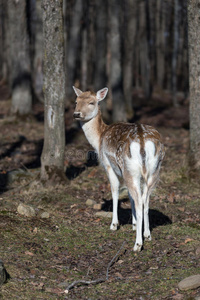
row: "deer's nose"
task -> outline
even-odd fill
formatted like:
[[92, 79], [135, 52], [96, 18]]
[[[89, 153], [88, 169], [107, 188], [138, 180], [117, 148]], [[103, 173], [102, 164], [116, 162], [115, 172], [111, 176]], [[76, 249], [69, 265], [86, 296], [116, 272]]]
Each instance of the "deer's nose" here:
[[74, 112], [73, 116], [75, 117], [73, 118], [80, 118], [81, 117], [81, 113], [79, 112]]

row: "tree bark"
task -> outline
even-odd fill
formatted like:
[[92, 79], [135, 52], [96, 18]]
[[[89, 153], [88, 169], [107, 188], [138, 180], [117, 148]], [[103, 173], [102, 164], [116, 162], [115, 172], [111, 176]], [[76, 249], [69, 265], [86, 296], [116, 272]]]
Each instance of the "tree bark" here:
[[176, 107], [178, 106], [178, 102], [176, 94], [177, 94], [177, 66], [178, 52], [179, 36], [178, 25], [179, 21], [178, 4], [178, 0], [174, 0], [174, 17], [173, 36], [173, 44], [172, 63], [172, 96], [173, 106]]
[[65, 92], [65, 83], [64, 60], [64, 44], [63, 21], [63, 1], [51, 0], [43, 0], [43, 14], [44, 58], [44, 84], [43, 88], [44, 92], [45, 110], [45, 123], [44, 144], [41, 159], [41, 179], [47, 181], [58, 176], [58, 178], [65, 179], [64, 172], [64, 159], [65, 137], [64, 114]]
[[139, 12], [140, 16], [139, 21], [139, 28], [140, 32], [139, 34], [140, 42], [139, 40], [140, 47], [139, 45], [140, 51], [140, 57], [139, 55], [140, 61], [141, 75], [142, 83], [142, 87], [146, 98], [149, 99], [151, 94], [150, 75], [150, 66], [149, 53], [149, 49], [147, 33], [147, 19], [146, 0], [141, 0], [139, 4]]
[[34, 92], [38, 100], [42, 102], [44, 101], [43, 96], [43, 66], [42, 68], [43, 60], [43, 33], [42, 14], [42, 10], [41, 3], [42, 5], [42, 0], [36, 0], [38, 1], [34, 1], [35, 7], [35, 12], [33, 20], [33, 24], [34, 38], [33, 45], [34, 51], [33, 49], [34, 54], [33, 61], [33, 71], [34, 69], [33, 76], [33, 84]]
[[110, 38], [111, 60], [110, 70], [111, 82], [112, 94], [113, 116], [113, 122], [120, 121], [126, 121], [125, 105], [123, 95], [123, 83], [122, 72], [121, 49], [121, 45], [120, 18], [121, 8], [120, 3], [113, 0], [109, 0], [110, 9], [109, 14], [110, 12]]
[[126, 0], [128, 1], [125, 1], [125, 18], [124, 16], [125, 22], [124, 47], [124, 53], [123, 58], [124, 56], [123, 65], [123, 83], [124, 97], [126, 105], [126, 111], [127, 117], [128, 119], [132, 119], [134, 115], [133, 107], [132, 102], [133, 78], [133, 58], [134, 46], [136, 35], [137, 16], [136, 15], [137, 9], [135, 1], [130, 0]]
[[94, 0], [89, 0], [88, 2], [88, 6], [86, 11], [88, 20], [87, 21], [87, 39], [88, 37], [87, 46], [87, 85], [90, 89], [94, 83], [94, 69], [95, 59], [94, 61], [95, 53], [95, 46], [96, 40], [94, 24], [95, 22], [94, 23], [95, 18], [94, 17], [95, 13]]
[[83, 91], [85, 91], [87, 87], [87, 80], [88, 70], [87, 57], [88, 43], [87, 29], [85, 25], [84, 28], [82, 30], [82, 43], [81, 60], [81, 87]]
[[73, 10], [73, 13], [71, 27], [69, 33], [69, 38], [67, 50], [67, 98], [71, 99], [74, 95], [74, 92], [72, 87], [74, 84], [76, 69], [76, 62], [78, 54], [78, 48], [80, 44], [80, 34], [81, 22], [83, 7], [83, 0], [76, 0], [75, 3]]
[[165, 32], [165, 14], [167, 13], [164, 9], [164, 4], [165, 4], [163, 0], [157, 0], [156, 3], [156, 67], [157, 83], [160, 89], [163, 89], [165, 70], [165, 36], [164, 38]]
[[3, 76], [3, 66], [4, 62], [3, 53], [3, 47], [4, 43], [3, 34], [3, 26], [4, 28], [3, 23], [3, 0], [0, 0], [0, 81], [2, 80]]
[[28, 2], [24, 0], [17, 1], [13, 0], [8, 0], [8, 16], [10, 47], [9, 55], [10, 63], [11, 80], [12, 98], [12, 103], [11, 112], [17, 114], [22, 115], [26, 115], [32, 112], [32, 100], [31, 77], [31, 73], [30, 50], [29, 44], [30, 42], [28, 33], [27, 20]]
[[[94, 83], [95, 91], [97, 91], [102, 88], [107, 86], [106, 62], [107, 50], [107, 18], [108, 14], [107, 9], [107, 0], [99, 1], [97, 0], [96, 7], [96, 39], [95, 66]], [[108, 118], [106, 101], [101, 101], [100, 106], [101, 104], [101, 110], [104, 117]]]
[[189, 78], [190, 100], [190, 164], [191, 170], [200, 175], [200, 126], [199, 128], [200, 120], [200, 100], [199, 102], [200, 96], [199, 82], [200, 74], [200, 0], [188, 0], [188, 10], [187, 8], [188, 16], [188, 36], [189, 58]]

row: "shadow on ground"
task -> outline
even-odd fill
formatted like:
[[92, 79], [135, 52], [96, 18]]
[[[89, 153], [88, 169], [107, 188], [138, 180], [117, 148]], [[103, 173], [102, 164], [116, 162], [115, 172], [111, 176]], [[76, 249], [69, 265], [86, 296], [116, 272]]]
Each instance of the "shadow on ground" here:
[[[172, 224], [172, 222], [169, 217], [165, 215], [161, 212], [157, 210], [153, 209], [150, 209], [149, 212], [150, 228], [151, 230], [159, 226], [167, 225], [168, 224]], [[120, 225], [132, 224], [132, 212], [130, 208], [123, 208], [121, 205], [123, 201], [123, 203], [127, 200], [125, 199], [119, 201], [118, 213], [119, 221]], [[113, 207], [112, 200], [105, 200], [104, 198], [104, 203], [103, 210], [106, 211], [112, 211]], [[127, 201], [129, 201], [128, 198]]]

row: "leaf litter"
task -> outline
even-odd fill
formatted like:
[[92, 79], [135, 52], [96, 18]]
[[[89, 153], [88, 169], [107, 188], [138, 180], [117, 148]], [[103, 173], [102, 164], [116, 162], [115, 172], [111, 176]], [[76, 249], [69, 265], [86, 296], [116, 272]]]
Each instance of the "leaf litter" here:
[[[200, 295], [199, 287], [193, 291], [179, 291], [178, 284], [183, 278], [200, 273], [199, 257], [198, 250], [200, 246], [200, 213], [199, 209], [200, 191], [198, 180], [190, 181], [186, 170], [189, 131], [182, 128], [176, 128], [166, 127], [158, 128], [163, 135], [166, 148], [166, 156], [161, 170], [160, 183], [152, 195], [150, 203], [150, 221], [152, 233], [152, 241], [144, 244], [144, 250], [140, 253], [134, 253], [132, 249], [134, 244], [135, 234], [131, 228], [131, 207], [129, 201], [125, 198], [120, 200], [119, 209], [120, 229], [115, 232], [109, 232], [110, 219], [100, 216], [96, 216], [96, 211], [85, 204], [88, 199], [92, 199], [98, 204], [103, 203], [102, 211], [108, 212], [112, 211], [112, 205], [110, 187], [105, 173], [100, 166], [87, 162], [87, 153], [92, 150], [81, 132], [76, 129], [73, 133], [73, 139], [68, 140], [66, 147], [66, 159], [67, 175], [70, 179], [69, 185], [61, 185], [49, 188], [42, 186], [38, 180], [39, 164], [43, 134], [43, 124], [32, 120], [31, 125], [19, 120], [17, 124], [20, 135], [16, 135], [16, 122], [9, 121], [1, 124], [0, 133], [1, 138], [0, 161], [1, 178], [0, 203], [0, 256], [11, 278], [8, 282], [1, 287], [0, 298], [9, 299], [31, 299], [116, 299], [116, 294], [119, 299], [186, 299]], [[126, 239], [125, 251], [116, 260], [109, 269], [109, 279], [98, 284], [80, 285], [70, 289], [68, 295], [64, 292], [71, 283], [81, 281], [93, 282], [99, 278], [105, 278], [105, 270], [120, 248]], [[20, 216], [17, 212], [17, 207], [21, 203], [33, 206], [36, 212], [36, 217]], [[22, 168], [25, 172], [16, 173], [12, 182], [6, 183], [8, 173]], [[76, 153], [76, 149], [80, 149], [86, 154], [77, 158], [69, 153]], [[48, 219], [41, 219], [40, 214], [43, 210], [48, 211], [50, 216]]]

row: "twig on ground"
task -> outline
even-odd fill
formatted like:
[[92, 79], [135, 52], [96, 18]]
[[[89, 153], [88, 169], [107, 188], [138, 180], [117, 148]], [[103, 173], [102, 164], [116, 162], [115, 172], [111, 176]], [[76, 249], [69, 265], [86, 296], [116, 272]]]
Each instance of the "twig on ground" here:
[[102, 278], [104, 277], [98, 279], [90, 281], [82, 280], [78, 280], [73, 282], [69, 285], [65, 291], [65, 293], [68, 293], [70, 289], [71, 289], [75, 286], [81, 284], [89, 285], [90, 284], [96, 284], [101, 282], [105, 282], [106, 281], [106, 277]]
[[108, 265], [106, 275], [106, 280], [108, 280], [109, 274], [109, 270], [115, 260], [116, 259], [123, 248], [126, 242], [125, 240], [122, 245], [116, 254], [112, 259]]
[[125, 240], [122, 245], [116, 254], [109, 263], [107, 268], [106, 275], [105, 277], [99, 278], [98, 279], [89, 281], [90, 280], [78, 280], [71, 283], [64, 292], [67, 293], [68, 293], [70, 289], [71, 289], [75, 286], [80, 285], [78, 284], [83, 284], [87, 285], [92, 284], [96, 284], [107, 281], [109, 276], [109, 270], [112, 265], [116, 259], [119, 255], [119, 254], [124, 246], [124, 245], [126, 242]]

